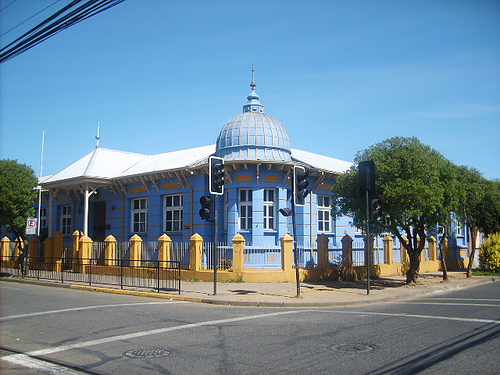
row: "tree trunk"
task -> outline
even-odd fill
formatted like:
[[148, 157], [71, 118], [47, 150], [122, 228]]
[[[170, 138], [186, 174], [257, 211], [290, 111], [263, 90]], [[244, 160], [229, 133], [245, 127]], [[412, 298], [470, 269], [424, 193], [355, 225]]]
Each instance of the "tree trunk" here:
[[467, 267], [467, 271], [466, 274], [467, 278], [468, 278], [472, 276], [472, 267], [474, 262], [475, 254], [475, 246], [478, 232], [478, 228], [477, 227], [471, 228], [469, 226], [470, 240], [471, 246], [469, 258], [469, 263]]
[[439, 244], [439, 252], [441, 256], [441, 260], [443, 272], [443, 281], [448, 281], [448, 275], [447, 270], [446, 259], [445, 255], [443, 251], [443, 245], [444, 239], [445, 237], [443, 236], [440, 241]]
[[419, 253], [417, 251], [413, 250], [414, 251], [408, 251], [409, 258], [410, 262], [410, 266], [407, 272], [406, 273], [406, 283], [409, 284], [416, 284], [419, 275], [420, 261]]

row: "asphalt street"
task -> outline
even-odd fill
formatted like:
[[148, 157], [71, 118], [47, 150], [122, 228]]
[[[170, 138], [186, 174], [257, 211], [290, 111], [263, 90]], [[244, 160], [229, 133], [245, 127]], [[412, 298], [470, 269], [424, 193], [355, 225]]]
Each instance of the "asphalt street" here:
[[113, 294], [99, 293], [18, 283], [1, 282], [1, 374], [8, 374], [284, 374], [471, 374], [499, 374], [500, 320], [500, 284], [496, 282], [428, 295], [423, 298], [387, 303], [343, 307], [313, 308], [275, 308], [223, 306]]

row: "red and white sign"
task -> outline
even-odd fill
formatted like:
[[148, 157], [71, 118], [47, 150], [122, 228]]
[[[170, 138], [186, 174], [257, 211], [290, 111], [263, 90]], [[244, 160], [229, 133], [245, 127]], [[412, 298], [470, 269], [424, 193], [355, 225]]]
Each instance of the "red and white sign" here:
[[26, 230], [26, 234], [36, 234], [37, 230], [37, 219], [35, 218], [29, 218], [27, 219]]

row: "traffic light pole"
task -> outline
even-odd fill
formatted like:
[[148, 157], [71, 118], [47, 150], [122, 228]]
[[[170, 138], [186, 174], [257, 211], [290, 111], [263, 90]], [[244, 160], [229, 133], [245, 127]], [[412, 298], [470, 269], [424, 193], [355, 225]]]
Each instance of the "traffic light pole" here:
[[217, 296], [217, 285], [219, 257], [218, 248], [218, 225], [217, 216], [218, 218], [217, 211], [217, 195], [214, 195], [213, 198], [214, 210], [213, 208], [214, 218], [213, 222], [214, 224], [214, 228], [213, 259], [214, 279], [214, 283], [213, 290], [214, 290], [213, 294]]
[[370, 280], [371, 260], [371, 246], [372, 242], [370, 236], [370, 230], [369, 226], [370, 222], [370, 207], [369, 190], [366, 190], [366, 238], [365, 242], [366, 256], [367, 278], [367, 295], [371, 294], [370, 293]]
[[296, 224], [295, 211], [295, 203], [293, 197], [292, 198], [292, 223], [294, 250], [295, 273], [296, 279], [296, 297], [299, 298], [300, 296], [300, 285], [299, 264], [299, 260], [297, 242]]

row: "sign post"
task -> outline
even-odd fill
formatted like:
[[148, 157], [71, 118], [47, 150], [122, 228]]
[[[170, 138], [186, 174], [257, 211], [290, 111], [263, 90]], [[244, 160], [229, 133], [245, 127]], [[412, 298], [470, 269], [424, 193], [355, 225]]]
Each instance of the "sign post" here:
[[370, 281], [371, 259], [371, 246], [372, 242], [370, 236], [370, 198], [375, 195], [375, 164], [373, 160], [360, 162], [358, 167], [359, 181], [359, 193], [361, 197], [366, 197], [366, 230], [365, 251], [365, 255], [367, 271], [367, 295], [370, 295]]

